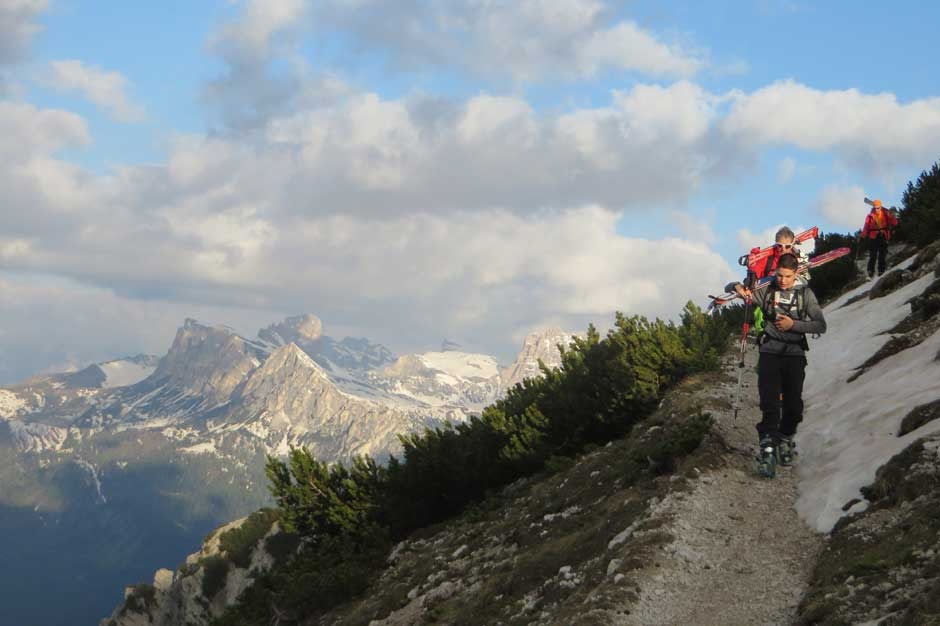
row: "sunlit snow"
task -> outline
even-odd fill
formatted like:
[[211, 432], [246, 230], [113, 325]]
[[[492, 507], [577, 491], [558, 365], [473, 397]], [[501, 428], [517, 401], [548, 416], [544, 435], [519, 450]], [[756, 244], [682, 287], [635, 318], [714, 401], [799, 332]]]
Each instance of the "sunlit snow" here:
[[26, 406], [26, 402], [14, 393], [4, 389], [0, 389], [0, 418], [12, 418], [21, 410]]
[[156, 365], [141, 365], [128, 360], [117, 360], [106, 363], [99, 364], [99, 368], [105, 373], [106, 379], [102, 385], [105, 388], [110, 388], [126, 386], [138, 383], [146, 378], [155, 371]]
[[[902, 419], [914, 408], [940, 398], [940, 331], [918, 345], [884, 359], [852, 383], [846, 382], [855, 368], [863, 363], [890, 339], [890, 335], [880, 334], [892, 328], [910, 313], [909, 299], [921, 293], [935, 278], [931, 273], [875, 301], [866, 298], [842, 308], [846, 300], [872, 287], [868, 283], [844, 295], [824, 309], [829, 332], [812, 341], [804, 391], [805, 417], [797, 438], [800, 459], [798, 469], [800, 495], [796, 508], [811, 526], [826, 533], [844, 513], [843, 506], [852, 499], [861, 498], [859, 488], [872, 483], [877, 469], [917, 438], [940, 431], [940, 421], [934, 421], [903, 437], [896, 436]], [[861, 502], [850, 510], [854, 512], [865, 508]]]

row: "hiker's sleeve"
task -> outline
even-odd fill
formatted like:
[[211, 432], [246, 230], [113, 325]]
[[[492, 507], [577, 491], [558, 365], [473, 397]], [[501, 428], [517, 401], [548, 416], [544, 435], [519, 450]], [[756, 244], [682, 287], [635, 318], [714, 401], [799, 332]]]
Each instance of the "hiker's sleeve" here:
[[805, 304], [805, 316], [809, 319], [799, 320], [794, 320], [792, 331], [807, 334], [821, 334], [827, 331], [827, 324], [824, 317], [822, 309], [812, 290], [807, 288], [804, 292]]

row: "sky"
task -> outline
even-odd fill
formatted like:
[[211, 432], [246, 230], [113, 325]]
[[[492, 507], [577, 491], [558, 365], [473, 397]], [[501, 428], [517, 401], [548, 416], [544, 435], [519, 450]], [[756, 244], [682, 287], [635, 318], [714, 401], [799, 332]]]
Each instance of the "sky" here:
[[400, 353], [436, 350], [446, 338], [509, 363], [528, 333], [554, 325], [570, 331], [609, 327], [615, 311], [675, 319], [687, 299], [700, 303], [740, 273], [734, 259], [754, 245], [768, 245], [780, 224], [849, 233], [862, 225], [865, 195], [899, 205], [905, 184], [937, 160], [940, 143], [940, 77], [930, 69], [940, 8], [912, 2], [812, 4], [793, 0], [678, 2], [579, 0], [401, 0], [239, 0], [145, 3], [63, 0], [0, 0], [0, 296], [0, 384], [135, 353], [164, 354], [185, 317], [231, 326], [248, 335], [291, 314], [315, 313], [329, 336], [364, 336]]

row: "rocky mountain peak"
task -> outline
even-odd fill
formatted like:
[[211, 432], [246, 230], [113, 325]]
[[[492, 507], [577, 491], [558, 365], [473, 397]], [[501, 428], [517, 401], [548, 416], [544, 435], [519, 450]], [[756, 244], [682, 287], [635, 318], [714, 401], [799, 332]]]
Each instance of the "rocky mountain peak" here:
[[529, 333], [523, 342], [523, 346], [514, 363], [504, 369], [501, 374], [503, 389], [508, 389], [526, 378], [539, 376], [540, 372], [538, 364], [539, 359], [548, 366], [553, 367], [560, 365], [561, 361], [560, 353], [557, 347], [559, 344], [565, 346], [569, 345], [575, 336], [556, 327], [551, 327], [544, 330]]
[[286, 318], [283, 322], [271, 325], [259, 331], [258, 336], [262, 340], [275, 345], [284, 345], [291, 342], [300, 343], [312, 342], [318, 340], [322, 335], [322, 321], [313, 314], [305, 314]]
[[188, 317], [182, 327], [178, 330], [171, 348], [163, 358], [151, 378], [155, 380], [164, 380], [167, 384], [192, 394], [198, 394], [211, 403], [220, 403], [226, 401], [234, 389], [251, 370], [255, 369], [266, 354], [258, 347], [242, 338], [226, 327], [205, 325]]

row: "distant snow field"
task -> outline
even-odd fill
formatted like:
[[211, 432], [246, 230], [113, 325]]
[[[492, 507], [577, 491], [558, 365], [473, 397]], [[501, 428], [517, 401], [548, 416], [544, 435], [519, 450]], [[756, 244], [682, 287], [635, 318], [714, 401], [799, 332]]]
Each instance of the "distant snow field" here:
[[135, 384], [143, 380], [155, 371], [156, 366], [138, 364], [124, 359], [101, 364], [99, 366], [106, 376], [106, 379], [102, 386], [105, 388], [110, 388], [126, 386]]
[[[885, 333], [910, 314], [909, 299], [921, 293], [935, 278], [931, 273], [877, 300], [863, 299], [843, 308], [844, 302], [872, 287], [871, 281], [844, 295], [824, 309], [829, 331], [811, 342], [804, 392], [805, 417], [797, 437], [797, 445], [800, 455], [797, 468], [800, 494], [796, 507], [812, 528], [827, 533], [844, 513], [843, 506], [852, 499], [861, 498], [859, 489], [873, 482], [877, 469], [917, 438], [940, 431], [940, 420], [932, 422], [903, 437], [897, 437], [900, 422], [914, 407], [940, 399], [940, 332], [935, 333], [920, 344], [884, 359], [851, 383], [846, 382], [853, 372], [892, 337]], [[863, 500], [848, 510], [855, 512], [866, 508]]]
[[487, 355], [450, 351], [446, 352], [429, 352], [418, 355], [427, 368], [438, 370], [462, 378], [491, 378], [499, 376], [499, 366], [493, 357]]

